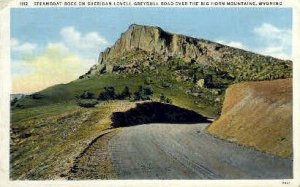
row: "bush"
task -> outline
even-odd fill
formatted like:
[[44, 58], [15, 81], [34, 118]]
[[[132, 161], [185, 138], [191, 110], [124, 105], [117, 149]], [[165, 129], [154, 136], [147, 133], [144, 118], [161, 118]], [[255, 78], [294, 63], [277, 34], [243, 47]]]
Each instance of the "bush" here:
[[17, 103], [18, 99], [17, 98], [13, 98], [15, 99], [11, 100], [10, 105], [13, 106]]
[[172, 100], [170, 98], [166, 98], [166, 103], [171, 104], [172, 104]]
[[153, 94], [153, 90], [151, 86], [147, 86], [143, 87], [143, 95], [146, 96], [152, 96]]
[[84, 99], [86, 100], [79, 100], [78, 99], [77, 104], [82, 107], [87, 108], [95, 107], [96, 104], [98, 104], [98, 101], [93, 99], [94, 100], [88, 100]]
[[160, 97], [160, 101], [161, 103], [165, 103], [172, 104], [172, 100], [169, 98], [168, 98], [163, 94], [161, 94]]
[[206, 74], [208, 75], [205, 75], [204, 79], [204, 83], [205, 87], [209, 88], [213, 87], [213, 78], [211, 74]]
[[122, 99], [131, 98], [131, 93], [128, 86], [125, 86], [124, 90], [118, 95], [118, 99]]
[[137, 91], [135, 92], [134, 93], [134, 100], [137, 100], [135, 101], [140, 100], [142, 99], [142, 97], [143, 87], [141, 86], [139, 86]]
[[144, 79], [144, 84], [146, 85], [150, 85], [152, 83], [152, 79], [151, 81], [150, 77], [146, 77], [145, 81]]
[[92, 93], [88, 91], [84, 91], [84, 93], [79, 96], [79, 98], [84, 99], [94, 99], [94, 93]]
[[152, 95], [153, 95], [153, 90], [151, 86], [147, 85], [148, 86], [139, 86], [138, 90], [135, 92], [134, 93], [134, 100], [150, 100]]
[[162, 87], [167, 88], [171, 87], [173, 85], [171, 83], [164, 80], [162, 80], [161, 85]]
[[173, 69], [174, 66], [176, 70], [182, 70], [185, 65], [185, 64], [184, 60], [180, 57], [172, 57], [171, 61], [170, 59], [170, 65], [172, 66], [169, 66], [169, 69]]
[[17, 103], [15, 107], [18, 108], [22, 109], [26, 107], [25, 106], [21, 104]]
[[100, 92], [99, 97], [98, 95], [98, 100], [112, 100], [116, 99], [116, 95], [117, 96], [115, 92], [115, 88], [111, 86], [107, 87], [104, 87], [104, 91]]
[[44, 97], [42, 94], [34, 93], [36, 94], [32, 94], [29, 96], [33, 99], [40, 99]]

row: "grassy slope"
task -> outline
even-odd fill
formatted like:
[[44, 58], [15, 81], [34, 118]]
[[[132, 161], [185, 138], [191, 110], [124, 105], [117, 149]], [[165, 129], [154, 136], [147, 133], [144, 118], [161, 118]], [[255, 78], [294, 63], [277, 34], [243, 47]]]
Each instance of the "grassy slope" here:
[[208, 132], [219, 137], [240, 143], [240, 144], [254, 147], [260, 150], [272, 153], [284, 157], [292, 157], [292, 79], [285, 79], [283, 80], [241, 83], [232, 86], [227, 89], [221, 117], [217, 120], [208, 128]]
[[11, 179], [53, 179], [61, 177], [68, 172], [73, 163], [74, 158], [95, 138], [104, 130], [110, 128], [110, 114], [115, 111], [124, 111], [135, 105], [131, 103], [124, 101], [113, 102], [102, 103], [93, 108], [88, 109], [80, 108], [74, 104], [55, 104], [26, 109], [13, 112], [13, 122], [11, 128], [11, 170], [10, 174]]
[[[185, 82], [177, 81], [171, 77], [168, 77], [163, 74], [147, 73], [143, 74], [133, 75], [127, 75], [125, 76], [121, 75], [107, 74], [99, 76], [95, 76], [91, 78], [87, 79], [78, 80], [71, 82], [67, 84], [63, 84], [50, 87], [38, 93], [43, 95], [43, 99], [33, 99], [29, 97], [22, 99], [18, 103], [26, 108], [30, 108], [40, 106], [44, 106], [55, 103], [61, 103], [66, 104], [75, 102], [75, 96], [82, 94], [84, 90], [89, 91], [93, 93], [97, 96], [103, 89], [106, 86], [114, 86], [117, 92], [121, 92], [126, 84], [132, 92], [136, 91], [139, 85], [144, 85], [145, 77], [149, 77], [152, 81], [151, 85], [154, 91], [153, 99], [158, 100], [161, 93], [164, 93], [167, 97], [172, 98], [173, 104], [186, 108], [194, 110], [202, 114], [210, 117], [214, 117], [217, 113], [217, 109], [209, 103], [204, 103], [201, 99], [191, 95], [185, 93], [188, 88], [193, 86]], [[172, 86], [168, 88], [161, 87], [160, 77], [172, 83]], [[13, 115], [13, 120], [15, 118]]]
[[[97, 95], [106, 86], [114, 86], [117, 92], [123, 90], [125, 85], [129, 86], [131, 92], [136, 91], [139, 85], [144, 85], [146, 77], [151, 79], [151, 85], [154, 91], [153, 100], [158, 100], [161, 93], [172, 99], [174, 104], [185, 108], [192, 109], [204, 115], [210, 116], [215, 116], [216, 112], [215, 108], [208, 104], [201, 102], [201, 99], [184, 93], [191, 85], [185, 82], [177, 81], [172, 77], [164, 72], [158, 74], [154, 72], [149, 72], [144, 74], [132, 75], [125, 75], [107, 74], [86, 79], [77, 80], [66, 84], [52, 86], [38, 93], [42, 95], [42, 99], [33, 99], [29, 96], [17, 102], [22, 108], [13, 107], [11, 119], [11, 179], [51, 179], [60, 177], [67, 173], [71, 166], [75, 157], [87, 146], [87, 144], [104, 130], [110, 127], [111, 123], [110, 118], [112, 112], [125, 110], [135, 105], [133, 102], [125, 101], [102, 102], [95, 108], [91, 108], [87, 109], [77, 106], [75, 96], [82, 94], [85, 89]], [[161, 79], [168, 80], [173, 86], [166, 88], [161, 86]]]

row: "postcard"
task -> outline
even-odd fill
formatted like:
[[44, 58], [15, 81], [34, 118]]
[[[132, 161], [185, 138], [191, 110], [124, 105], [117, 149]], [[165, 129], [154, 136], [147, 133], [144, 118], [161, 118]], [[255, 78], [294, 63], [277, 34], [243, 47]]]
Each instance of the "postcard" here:
[[299, 4], [288, 1], [224, 1], [161, 1], [72, 0], [68, 1], [52, 0], [1, 1], [1, 139], [0, 186], [184, 186], [299, 186], [299, 118], [297, 114], [299, 110], [299, 55], [297, 50], [299, 38]]

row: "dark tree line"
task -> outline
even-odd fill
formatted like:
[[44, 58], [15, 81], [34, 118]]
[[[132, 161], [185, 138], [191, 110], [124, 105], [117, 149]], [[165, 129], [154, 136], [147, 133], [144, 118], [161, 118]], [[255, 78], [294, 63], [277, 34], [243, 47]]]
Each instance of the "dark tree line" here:
[[98, 96], [95, 96], [95, 94], [88, 91], [84, 91], [81, 95], [77, 96], [78, 99], [94, 99], [106, 101], [111, 100], [118, 100], [131, 99], [135, 101], [142, 100], [150, 100], [154, 92], [153, 91], [152, 87], [148, 85], [144, 86], [139, 86], [137, 90], [133, 93], [132, 94], [128, 86], [125, 86], [123, 90], [119, 93], [118, 94], [113, 86], [104, 87], [102, 91], [100, 92]]

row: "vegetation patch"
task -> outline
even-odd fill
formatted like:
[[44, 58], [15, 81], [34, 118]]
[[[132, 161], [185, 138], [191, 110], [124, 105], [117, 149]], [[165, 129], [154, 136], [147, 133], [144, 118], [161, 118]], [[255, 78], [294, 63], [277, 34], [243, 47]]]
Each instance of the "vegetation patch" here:
[[82, 107], [88, 108], [95, 107], [95, 105], [99, 103], [97, 100], [90, 99], [88, 100], [78, 100], [77, 104]]

